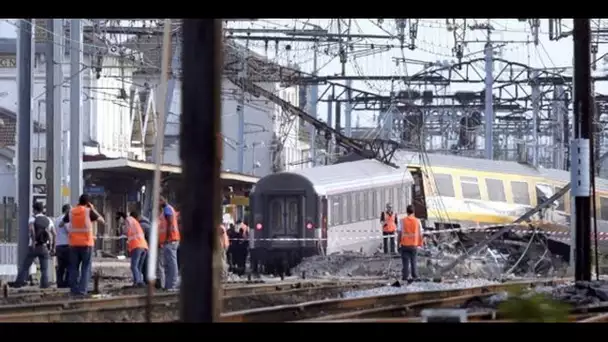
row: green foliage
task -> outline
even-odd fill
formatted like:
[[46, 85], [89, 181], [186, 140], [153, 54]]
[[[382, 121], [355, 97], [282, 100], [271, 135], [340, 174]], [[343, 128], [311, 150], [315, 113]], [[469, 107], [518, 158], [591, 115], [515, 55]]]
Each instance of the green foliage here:
[[513, 320], [517, 322], [567, 322], [570, 308], [567, 304], [553, 300], [544, 294], [537, 294], [525, 295], [524, 290], [520, 288], [513, 290], [509, 295], [508, 299], [499, 305], [498, 310], [499, 315], [507, 319]]

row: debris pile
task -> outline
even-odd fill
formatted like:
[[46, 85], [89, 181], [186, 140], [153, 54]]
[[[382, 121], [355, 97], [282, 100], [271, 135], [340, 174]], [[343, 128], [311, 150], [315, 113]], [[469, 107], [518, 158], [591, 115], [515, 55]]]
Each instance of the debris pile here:
[[[517, 235], [507, 232], [504, 236], [490, 243], [486, 249], [475, 255], [468, 258], [441, 276], [454, 279], [466, 278], [503, 279], [513, 277], [564, 276], [568, 265], [560, 257], [552, 254], [548, 247], [545, 237], [540, 234]], [[354, 252], [344, 252], [325, 256], [316, 256], [304, 259], [301, 264], [291, 270], [294, 275], [305, 273], [307, 277], [369, 277], [400, 278], [402, 266], [400, 256], [395, 254], [391, 256], [379, 253], [372, 256]], [[438, 235], [433, 241], [428, 241], [424, 248], [419, 250], [417, 263], [419, 276], [429, 278], [435, 277], [440, 269], [445, 267], [479, 242], [488, 237], [487, 233], [473, 234], [447, 233]]]

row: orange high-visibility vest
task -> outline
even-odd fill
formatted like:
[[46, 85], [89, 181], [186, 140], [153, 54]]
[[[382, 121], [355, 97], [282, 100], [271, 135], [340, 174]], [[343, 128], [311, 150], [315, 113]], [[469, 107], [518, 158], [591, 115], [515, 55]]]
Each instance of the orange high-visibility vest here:
[[[173, 228], [168, 235], [168, 242], [179, 242], [181, 238], [177, 222], [177, 217], [176, 212], [173, 207], [167, 204], [167, 207], [171, 210], [172, 214], [171, 216], [172, 220], [171, 224]], [[159, 215], [159, 227], [158, 232], [159, 236], [158, 240], [160, 245], [164, 244], [167, 239], [167, 230], [169, 225], [166, 218], [165, 219], [164, 210], [161, 210], [161, 213]]]
[[78, 205], [69, 212], [69, 217], [71, 225], [68, 231], [69, 245], [73, 247], [90, 247], [94, 246], [93, 226], [90, 217], [91, 209], [81, 205]]
[[417, 247], [422, 246], [422, 238], [420, 229], [420, 225], [418, 219], [413, 215], [409, 215], [402, 219], [402, 228], [403, 230], [401, 234], [400, 245], [407, 247]]
[[131, 252], [135, 249], [140, 248], [148, 250], [148, 245], [145, 239], [144, 233], [142, 228], [139, 222], [135, 218], [131, 217], [127, 217], [125, 222], [127, 227], [127, 245], [128, 251]]
[[220, 246], [225, 250], [229, 248], [230, 243], [225, 226], [224, 225], [220, 225]]
[[388, 233], [394, 233], [396, 230], [395, 218], [394, 214], [389, 214], [385, 212], [384, 215], [385, 222], [383, 228], [383, 232]]

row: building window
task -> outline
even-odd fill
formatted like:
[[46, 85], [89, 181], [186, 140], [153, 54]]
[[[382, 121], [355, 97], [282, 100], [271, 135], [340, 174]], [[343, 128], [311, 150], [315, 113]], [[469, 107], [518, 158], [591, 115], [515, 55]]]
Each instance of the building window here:
[[489, 178], [485, 179], [488, 196], [489, 201], [506, 202], [505, 190], [504, 189], [504, 184], [502, 180], [492, 179]]
[[528, 205], [530, 205], [530, 198], [528, 186], [527, 182], [512, 181], [511, 184], [513, 196], [513, 202], [517, 204]]
[[455, 197], [453, 182], [452, 176], [448, 174], [433, 174], [433, 178], [435, 182], [433, 188], [435, 188], [438, 196]]
[[481, 198], [480, 194], [479, 185], [476, 177], [460, 177], [462, 193], [463, 198], [470, 199], [480, 200]]

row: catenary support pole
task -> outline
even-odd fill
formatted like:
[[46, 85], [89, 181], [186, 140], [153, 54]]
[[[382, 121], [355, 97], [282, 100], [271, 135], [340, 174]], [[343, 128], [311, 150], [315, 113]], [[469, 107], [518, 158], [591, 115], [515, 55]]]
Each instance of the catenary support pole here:
[[[213, 20], [185, 19], [183, 25], [182, 63], [183, 67], [182, 110], [180, 154], [182, 159], [183, 227], [182, 252], [184, 263], [182, 269], [182, 279], [180, 295], [180, 317], [183, 322], [210, 322], [218, 319], [220, 310], [218, 298], [220, 291], [220, 268], [218, 226], [220, 222], [220, 208], [221, 202], [219, 172], [222, 155], [220, 131], [221, 111], [221, 93], [222, 47], [221, 20]], [[209, 194], [202, 198], [199, 194]]]
[[[317, 130], [313, 125], [309, 125], [310, 141], [310, 152], [311, 166], [315, 167], [317, 163], [317, 148], [316, 144], [317, 140]], [[316, 118], [318, 118], [318, 84], [315, 83], [310, 86], [310, 91], [311, 93], [309, 98], [310, 104], [310, 113]], [[315, 42], [313, 49], [313, 70], [312, 75], [315, 76], [319, 73], [317, 72], [318, 66], [318, 42]]]
[[493, 48], [492, 44], [489, 40], [490, 35], [488, 33], [488, 41], [485, 46], [485, 114], [485, 159], [493, 159], [494, 154], [493, 149], [493, 129], [494, 119], [493, 96]]
[[70, 168], [69, 172], [70, 178], [70, 203], [75, 204], [78, 202], [78, 198], [83, 190], [83, 173], [82, 168], [83, 164], [82, 159], [83, 154], [82, 141], [82, 123], [81, 116], [82, 100], [81, 96], [82, 68], [82, 59], [83, 55], [82, 48], [83, 39], [81, 19], [71, 19], [70, 24], [70, 122], [70, 151], [69, 162]]
[[33, 19], [21, 19], [19, 23], [18, 36], [17, 64], [18, 74], [18, 109], [19, 115], [17, 119], [18, 128], [17, 137], [18, 205], [18, 225], [19, 229], [18, 250], [18, 255], [19, 265], [21, 265], [27, 254], [29, 241], [28, 226], [29, 215], [30, 216], [32, 185], [32, 157], [31, 138], [33, 134], [33, 130], [31, 110], [32, 106], [32, 84], [33, 34], [32, 30]]
[[589, 19], [573, 19], [574, 60], [574, 137], [571, 148], [571, 167], [572, 195], [575, 205], [575, 221], [576, 227], [575, 246], [575, 281], [589, 281], [591, 277], [591, 245], [590, 176], [590, 139], [592, 109], [590, 59], [590, 24]]
[[[166, 108], [165, 104], [171, 54], [171, 19], [165, 19], [162, 45], [160, 85], [159, 84], [161, 102], [159, 116], [157, 117], [158, 131], [163, 133], [157, 135], [155, 153], [154, 157], [155, 165], [152, 190], [152, 223], [149, 246], [158, 246], [158, 226], [161, 174], [161, 169], [164, 145], [164, 140]], [[157, 256], [157, 248], [150, 248], [149, 252], [150, 254], [147, 260], [147, 276], [148, 282], [147, 293], [146, 318], [147, 322], [151, 322], [152, 310], [152, 299], [156, 278]]]
[[[240, 174], [244, 172], [245, 146], [245, 109], [246, 105], [245, 100], [246, 93], [244, 89], [241, 89], [238, 102], [237, 109], [238, 124], [237, 141], [238, 139], [237, 148], [237, 170]], [[242, 66], [239, 77], [243, 80], [247, 79], [248, 75], [248, 68], [249, 42], [247, 39], [244, 51]]]
[[348, 137], [352, 137], [352, 101], [351, 103], [352, 97], [352, 80], [347, 80], [346, 83], [346, 97], [347, 101], [345, 105], [345, 110], [344, 135]]
[[47, 44], [46, 59], [46, 175], [46, 214], [54, 217], [60, 215], [61, 201], [61, 171], [62, 167], [61, 154], [62, 142], [61, 144], [63, 111], [62, 110], [62, 88], [63, 78], [62, 71], [63, 57], [62, 48], [63, 27], [61, 19], [47, 19], [47, 27], [49, 31], [49, 36]]
[[532, 144], [533, 148], [533, 153], [532, 164], [535, 168], [539, 166], [539, 135], [540, 113], [540, 104], [541, 98], [539, 80], [538, 78], [539, 74], [538, 70], [534, 69], [532, 72], [532, 87], [531, 91], [533, 114], [533, 130], [532, 134], [533, 138]]

